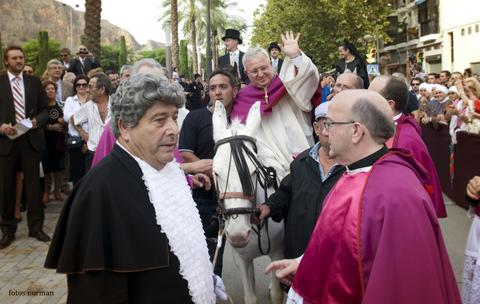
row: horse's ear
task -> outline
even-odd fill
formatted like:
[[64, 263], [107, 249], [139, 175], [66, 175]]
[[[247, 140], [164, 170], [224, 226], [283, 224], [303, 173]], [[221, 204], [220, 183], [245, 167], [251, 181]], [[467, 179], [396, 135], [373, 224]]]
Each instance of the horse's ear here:
[[256, 133], [260, 125], [261, 121], [260, 105], [260, 101], [257, 101], [256, 103], [252, 105], [249, 111], [246, 121], [246, 125], [244, 133], [247, 135], [252, 136]]
[[227, 126], [227, 116], [226, 111], [224, 106], [220, 101], [216, 101], [214, 110], [212, 118], [213, 128], [214, 141], [216, 142], [224, 137], [225, 137]]

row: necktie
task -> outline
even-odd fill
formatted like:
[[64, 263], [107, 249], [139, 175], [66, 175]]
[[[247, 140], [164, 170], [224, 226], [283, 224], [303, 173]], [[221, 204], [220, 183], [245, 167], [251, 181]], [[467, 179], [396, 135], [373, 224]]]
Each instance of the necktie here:
[[236, 62], [236, 58], [235, 53], [231, 52], [233, 53], [230, 53], [230, 62], [231, 66], [235, 66], [234, 65]]
[[25, 108], [23, 96], [22, 91], [20, 85], [20, 79], [19, 77], [15, 77], [12, 82], [12, 91], [14, 100], [15, 116], [17, 122], [18, 122], [25, 118]]

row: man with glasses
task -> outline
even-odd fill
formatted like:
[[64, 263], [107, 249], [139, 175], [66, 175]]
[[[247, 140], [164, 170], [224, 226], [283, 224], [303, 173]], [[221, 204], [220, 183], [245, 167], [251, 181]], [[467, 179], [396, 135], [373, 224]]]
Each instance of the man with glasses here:
[[418, 98], [416, 99], [420, 99], [421, 96], [419, 90], [420, 86], [423, 82], [424, 81], [420, 78], [416, 77], [414, 79], [413, 77], [410, 83], [411, 88], [411, 92]]
[[336, 95], [328, 107], [328, 114], [324, 132], [330, 145], [330, 156], [346, 167], [346, 171], [328, 195], [305, 252], [301, 258], [273, 262], [267, 267], [267, 271], [274, 270], [277, 277], [284, 283], [291, 283], [287, 303], [428, 303], [452, 304], [461, 303], [457, 285], [432, 203], [423, 183], [429, 173], [414, 160], [411, 154], [403, 150], [390, 150], [384, 145], [394, 135], [395, 129], [392, 112], [387, 101], [378, 93], [368, 90], [347, 90]]
[[231, 118], [238, 118], [244, 121], [251, 106], [257, 101], [261, 101], [261, 111], [262, 119], [261, 128], [262, 136], [271, 140], [269, 147], [275, 155], [279, 165], [285, 172], [289, 172], [289, 164], [296, 156], [313, 144], [313, 132], [311, 122], [311, 115], [312, 105], [311, 100], [319, 85], [319, 75], [316, 67], [309, 58], [300, 49], [298, 43], [299, 35], [295, 36], [291, 31], [282, 36], [283, 42], [280, 46], [286, 56], [279, 75], [274, 74], [269, 55], [265, 49], [258, 47], [249, 49], [243, 57], [243, 64], [251, 84], [240, 90], [233, 107]]
[[78, 53], [78, 58], [74, 59], [69, 68], [68, 71], [71, 72], [75, 73], [76, 76], [83, 75], [87, 75], [88, 72], [92, 69], [94, 69], [100, 67], [99, 63], [91, 56], [88, 55], [90, 54], [88, 50], [85, 46], [80, 46], [77, 55]]
[[331, 100], [335, 95], [344, 90], [361, 89], [365, 88], [364, 87], [364, 83], [362, 78], [356, 74], [348, 71], [343, 73], [338, 76], [333, 88], [332, 94], [326, 99]]
[[62, 63], [66, 71], [69, 69], [70, 65], [70, 59], [71, 53], [70, 49], [66, 48], [62, 48], [60, 51], [60, 60]]
[[328, 136], [323, 133], [324, 125], [326, 121], [328, 101], [316, 107], [313, 127], [319, 139], [318, 143], [302, 152], [290, 165], [290, 173], [281, 181], [280, 186], [261, 207], [260, 221], [269, 216], [276, 222], [285, 221], [284, 252], [284, 258], [296, 258], [304, 253], [318, 217], [322, 210], [324, 200], [334, 185], [346, 169], [337, 163], [329, 154]]
[[34, 70], [32, 66], [28, 64], [25, 64], [24, 68], [23, 69], [23, 73], [27, 75], [34, 75]]

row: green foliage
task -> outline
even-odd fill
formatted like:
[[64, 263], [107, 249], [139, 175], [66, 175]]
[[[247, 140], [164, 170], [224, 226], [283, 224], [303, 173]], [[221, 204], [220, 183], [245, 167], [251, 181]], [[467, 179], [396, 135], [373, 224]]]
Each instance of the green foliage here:
[[127, 63], [127, 51], [125, 39], [125, 36], [120, 36], [119, 49], [119, 56], [118, 63], [119, 67], [121, 67]]
[[191, 76], [188, 65], [188, 53], [187, 44], [188, 44], [187, 40], [180, 40], [179, 47], [179, 55], [180, 59], [179, 68], [179, 75], [183, 75], [187, 78]]
[[104, 71], [114, 71], [118, 72], [119, 70], [119, 58], [120, 50], [118, 47], [114, 47], [109, 45], [101, 45], [101, 66]]
[[50, 59], [49, 48], [49, 41], [48, 32], [44, 31], [40, 31], [38, 34], [38, 71], [42, 71], [46, 69], [47, 63]]
[[135, 61], [146, 58], [150, 58], [154, 59], [159, 62], [162, 66], [166, 67], [166, 52], [164, 48], [159, 48], [149, 51], [145, 51], [137, 53], [135, 57]]
[[[45, 70], [46, 61], [43, 67], [39, 64], [39, 43], [38, 39], [30, 39], [23, 44], [22, 47], [26, 55], [26, 63], [30, 64], [34, 69], [36, 75], [41, 76]], [[47, 61], [53, 58], [57, 58], [60, 50], [60, 42], [52, 40], [48, 40], [48, 52]]]
[[327, 0], [268, 0], [262, 12], [257, 10], [254, 22], [254, 28], [252, 40], [253, 45], [258, 44], [266, 48], [270, 42], [275, 41], [281, 42], [281, 33], [290, 30], [301, 33], [300, 46], [305, 53], [310, 56], [320, 69], [329, 71], [338, 59], [338, 46], [346, 39], [354, 43], [360, 51], [365, 52], [366, 45], [362, 38], [368, 34], [374, 37], [381, 38], [387, 36], [383, 30], [388, 24], [387, 17], [391, 12], [390, 6], [385, 5], [385, 0], [339, 0], [335, 1]]

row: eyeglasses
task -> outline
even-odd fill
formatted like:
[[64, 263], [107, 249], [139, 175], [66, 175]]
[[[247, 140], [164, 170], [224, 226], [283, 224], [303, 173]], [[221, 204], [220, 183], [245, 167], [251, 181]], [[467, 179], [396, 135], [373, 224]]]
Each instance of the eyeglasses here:
[[88, 84], [86, 83], [78, 83], [77, 82], [76, 87], [84, 87], [84, 88], [88, 87]]
[[252, 75], [254, 77], [258, 76], [258, 75], [260, 72], [265, 73], [268, 71], [269, 67], [270, 66], [263, 66], [253, 70], [252, 71], [248, 71], [248, 73]]
[[353, 124], [357, 122], [352, 120], [350, 121], [337, 122], [330, 120], [326, 120], [324, 123], [324, 127], [327, 131], [332, 127], [330, 126], [337, 125], [342, 125]]
[[60, 54], [60, 57], [68, 57], [68, 54]]
[[412, 83], [411, 86], [418, 86], [421, 84], [419, 83]]

